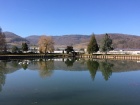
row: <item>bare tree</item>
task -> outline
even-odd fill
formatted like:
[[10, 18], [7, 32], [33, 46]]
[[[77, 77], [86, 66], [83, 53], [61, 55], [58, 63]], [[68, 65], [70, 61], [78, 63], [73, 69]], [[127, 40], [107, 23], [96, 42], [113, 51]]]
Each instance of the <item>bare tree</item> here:
[[43, 35], [44, 36], [41, 36], [38, 42], [39, 47], [39, 51], [42, 53], [46, 53], [45, 54], [48, 52], [53, 52], [54, 50], [54, 42], [51, 36], [47, 36]]
[[5, 34], [2, 32], [2, 28], [0, 28], [0, 52], [3, 52], [4, 51], [5, 53], [6, 49], [6, 39]]

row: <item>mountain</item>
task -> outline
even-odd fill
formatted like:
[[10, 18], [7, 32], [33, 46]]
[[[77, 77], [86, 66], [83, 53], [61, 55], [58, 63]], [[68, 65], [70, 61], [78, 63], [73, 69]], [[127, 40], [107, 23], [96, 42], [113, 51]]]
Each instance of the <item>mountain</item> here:
[[21, 45], [21, 43], [25, 42], [29, 44], [30, 42], [26, 39], [21, 37], [21, 36], [14, 34], [16, 33], [8, 32], [4, 32], [4, 33], [6, 37], [6, 41], [9, 46], [12, 45], [16, 45], [17, 46]]
[[140, 49], [140, 36], [132, 35], [124, 34], [120, 34], [114, 33], [116, 34], [109, 34], [112, 40], [113, 40], [113, 44], [114, 48], [125, 49]]
[[[65, 47], [71, 45], [77, 48], [78, 48], [79, 45], [83, 45], [83, 44], [88, 42], [90, 38], [90, 36], [88, 35], [63, 35], [61, 36], [52, 36], [54, 40], [55, 44], [55, 48], [60, 47]], [[40, 37], [41, 36], [36, 35], [32, 35], [28, 37], [26, 37], [26, 40], [30, 41], [30, 44], [34, 45], [35, 44], [36, 45], [37, 44]], [[84, 46], [87, 45], [86, 43]]]
[[[123, 49], [140, 49], [140, 36], [132, 35], [125, 34], [113, 33], [108, 33], [108, 34], [113, 41], [113, 44], [114, 48]], [[55, 44], [55, 47], [65, 47], [69, 45], [73, 45], [74, 48], [86, 48], [88, 43], [89, 43], [90, 37], [90, 35], [64, 35], [60, 36], [52, 36], [54, 40]], [[31, 42], [29, 43], [36, 44], [37, 44], [38, 40], [40, 36], [34, 35], [32, 36], [26, 37], [27, 40]], [[98, 34], [98, 35], [96, 34], [95, 36], [98, 44], [101, 45], [102, 39], [103, 38], [105, 34]]]
[[[88, 41], [90, 37], [89, 35], [64, 35], [60, 36], [52, 36], [56, 45], [69, 45], [78, 44], [82, 42], [82, 43]], [[41, 36], [36, 35], [32, 35], [27, 37], [26, 36], [26, 40], [30, 41], [31, 44], [37, 44], [40, 37]]]
[[[88, 43], [89, 43], [90, 37], [90, 35], [83, 35], [74, 34], [70, 35], [54, 36], [52, 36], [54, 40], [55, 44], [55, 48], [64, 47], [69, 46], [67, 45], [71, 45], [75, 48], [79, 48], [78, 49], [82, 48], [86, 48]], [[134, 35], [123, 34], [115, 33], [108, 33], [108, 34], [113, 41], [113, 45], [115, 49], [140, 49], [140, 36]], [[38, 41], [40, 37], [39, 35], [32, 35], [25, 38], [22, 38], [22, 37], [11, 32], [4, 32], [6, 36], [6, 40], [9, 46], [10, 45], [21, 45], [22, 42], [25, 42], [31, 45], [37, 45]], [[100, 46], [102, 41], [102, 37], [103, 38], [105, 34], [97, 34], [95, 35], [98, 45]]]
[[31, 45], [37, 45], [38, 41], [40, 37], [39, 35], [32, 35], [25, 38], [25, 39], [29, 41]]

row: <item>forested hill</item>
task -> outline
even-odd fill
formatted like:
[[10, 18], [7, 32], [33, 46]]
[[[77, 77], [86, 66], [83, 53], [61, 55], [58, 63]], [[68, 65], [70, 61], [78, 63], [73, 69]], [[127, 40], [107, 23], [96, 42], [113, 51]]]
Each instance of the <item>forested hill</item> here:
[[[56, 36], [52, 36], [54, 40], [55, 44], [55, 47], [66, 47], [67, 45], [71, 45], [75, 47], [76, 48], [86, 48], [88, 43], [90, 39], [90, 35], [81, 35], [75, 34], [77, 35], [72, 34], [74, 35], [68, 35]], [[140, 36], [132, 35], [123, 34], [113, 33], [109, 33], [109, 35], [113, 41], [113, 45], [115, 48], [122, 49], [140, 49]], [[35, 44], [35, 45], [37, 44], [40, 37], [39, 35], [32, 35], [25, 38], [23, 38], [19, 35], [17, 35], [13, 33], [9, 32], [5, 32], [6, 36], [7, 42], [11, 44], [22, 43], [24, 41], [29, 43], [33, 45]], [[101, 45], [101, 41], [104, 36], [104, 34], [97, 34], [99, 35], [95, 35], [98, 44]]]

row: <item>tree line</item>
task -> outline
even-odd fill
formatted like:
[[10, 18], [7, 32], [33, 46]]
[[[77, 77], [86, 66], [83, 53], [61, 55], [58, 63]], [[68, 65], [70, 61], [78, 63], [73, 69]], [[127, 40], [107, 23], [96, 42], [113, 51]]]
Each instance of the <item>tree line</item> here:
[[[47, 54], [49, 52], [53, 52], [54, 50], [54, 42], [51, 36], [42, 35], [39, 40], [38, 43], [39, 51], [40, 53], [44, 53]], [[26, 43], [22, 43], [21, 50], [25, 52], [27, 52], [29, 49], [28, 44]], [[19, 48], [17, 46], [13, 46], [12, 48], [12, 52], [14, 53], [19, 52]]]
[[[53, 52], [54, 50], [54, 42], [51, 36], [42, 35], [39, 40], [38, 42], [39, 50], [40, 53], [45, 53], [46, 54], [48, 52]], [[2, 30], [1, 26], [0, 28], [0, 53], [8, 53], [7, 50], [6, 37], [3, 31]], [[29, 47], [27, 43], [25, 42], [21, 44], [21, 48], [19, 48], [15, 45], [12, 46], [11, 51], [13, 53], [18, 53], [27, 52], [29, 49]]]
[[[106, 53], [111, 50], [113, 50], [112, 44], [112, 40], [108, 34], [106, 33], [103, 39], [102, 40], [102, 44], [100, 45], [99, 46], [97, 42], [94, 34], [92, 34], [88, 45], [87, 46], [87, 51], [90, 55], [90, 53], [94, 53], [100, 50], [101, 51]], [[38, 45], [39, 49], [38, 49], [40, 53], [44, 53], [47, 54], [49, 52], [53, 52], [54, 50], [54, 41], [52, 37], [50, 36], [43, 35], [39, 38]], [[7, 49], [6, 40], [5, 34], [3, 32], [1, 27], [0, 30], [0, 52], [2, 52], [6, 53]], [[12, 46], [12, 53], [21, 53], [23, 50], [23, 52], [27, 52], [29, 49], [28, 45], [26, 44], [28, 43], [22, 43], [21, 48], [20, 50], [17, 46]], [[67, 46], [65, 50], [67, 53], [74, 52], [74, 50], [72, 46]]]
[[102, 44], [100, 46], [98, 45], [94, 34], [92, 34], [88, 45], [87, 46], [87, 51], [90, 55], [90, 53], [94, 53], [100, 50], [101, 52], [105, 52], [106, 55], [107, 53], [107, 52], [114, 49], [112, 45], [112, 40], [108, 34], [106, 33], [103, 39], [102, 40]]

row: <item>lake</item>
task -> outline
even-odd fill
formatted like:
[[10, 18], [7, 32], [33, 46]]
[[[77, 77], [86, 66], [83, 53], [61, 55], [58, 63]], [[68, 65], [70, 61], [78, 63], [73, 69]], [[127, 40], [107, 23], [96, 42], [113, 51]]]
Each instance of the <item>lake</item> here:
[[59, 58], [61, 59], [42, 59], [22, 60], [18, 60], [0, 61], [0, 105], [139, 105], [140, 103], [140, 64], [136, 61], [106, 60], [84, 59], [71, 59], [69, 58], [65, 59]]

